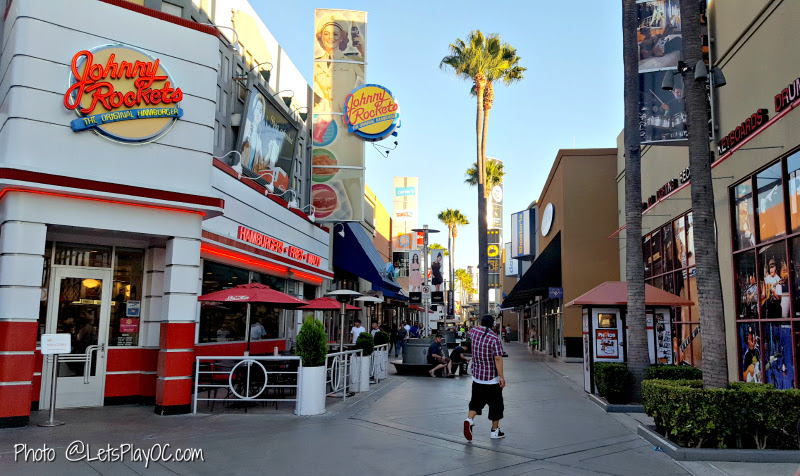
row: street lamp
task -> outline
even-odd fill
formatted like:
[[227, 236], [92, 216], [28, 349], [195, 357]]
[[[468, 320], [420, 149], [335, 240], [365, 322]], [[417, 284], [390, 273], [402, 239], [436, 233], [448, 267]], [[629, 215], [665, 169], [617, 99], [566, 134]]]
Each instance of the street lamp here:
[[[428, 284], [428, 233], [439, 233], [439, 230], [429, 229], [427, 225], [423, 225], [423, 229], [412, 229], [412, 231], [419, 233], [424, 233], [423, 250], [424, 255], [423, 259], [424, 267], [423, 282], [426, 287]], [[429, 328], [430, 324], [428, 313], [428, 300], [423, 299], [423, 308], [424, 306], [426, 325], [425, 330], [427, 336], [430, 332]]]
[[367, 321], [371, 323], [371, 318], [369, 314], [371, 309], [373, 309], [376, 304], [384, 302], [384, 300], [380, 298], [374, 296], [370, 296], [362, 296], [355, 299], [355, 301], [359, 301], [363, 303], [367, 308]]

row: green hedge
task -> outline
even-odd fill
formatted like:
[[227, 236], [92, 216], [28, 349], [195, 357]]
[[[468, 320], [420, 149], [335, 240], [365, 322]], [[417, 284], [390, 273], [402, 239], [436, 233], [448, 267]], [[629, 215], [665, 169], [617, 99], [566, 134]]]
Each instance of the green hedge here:
[[666, 365], [653, 365], [645, 369], [646, 379], [677, 380], [702, 380], [702, 371], [698, 368], [688, 366]]
[[594, 378], [598, 393], [610, 403], [627, 403], [630, 399], [633, 380], [633, 376], [625, 363], [595, 362], [594, 365]]
[[373, 353], [374, 349], [374, 340], [372, 335], [368, 332], [361, 332], [358, 336], [355, 345], [355, 349], [363, 349], [363, 356], [369, 356]]
[[771, 385], [739, 383], [733, 383], [726, 389], [703, 389], [701, 380], [661, 380], [655, 379], [642, 382], [642, 393], [644, 409], [654, 419], [657, 431], [676, 443], [688, 447], [800, 449], [798, 426], [800, 420], [800, 390], [775, 390]]

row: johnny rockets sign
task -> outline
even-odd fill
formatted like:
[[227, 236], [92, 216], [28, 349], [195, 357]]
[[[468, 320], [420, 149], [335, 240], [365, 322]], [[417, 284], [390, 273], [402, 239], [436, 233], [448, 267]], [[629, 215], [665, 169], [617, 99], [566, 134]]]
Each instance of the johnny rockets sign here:
[[354, 133], [369, 141], [376, 141], [384, 139], [393, 133], [399, 124], [399, 106], [390, 91], [382, 86], [373, 84], [367, 84], [357, 88], [345, 97], [344, 121], [348, 126], [349, 131]]
[[75, 112], [81, 117], [70, 122], [73, 131], [93, 130], [102, 135], [116, 141], [128, 143], [144, 143], [154, 141], [168, 132], [184, 111], [178, 106], [183, 97], [181, 89], [174, 86], [174, 82], [159, 61], [140, 50], [120, 45], [109, 45], [89, 50], [84, 50], [75, 54], [71, 61], [69, 86], [64, 96], [64, 107]]
[[320, 266], [321, 262], [320, 257], [293, 246], [287, 246], [284, 242], [250, 229], [243, 226], [239, 226], [238, 231], [238, 239], [249, 243], [277, 254], [286, 255], [293, 259], [306, 262], [314, 266]]

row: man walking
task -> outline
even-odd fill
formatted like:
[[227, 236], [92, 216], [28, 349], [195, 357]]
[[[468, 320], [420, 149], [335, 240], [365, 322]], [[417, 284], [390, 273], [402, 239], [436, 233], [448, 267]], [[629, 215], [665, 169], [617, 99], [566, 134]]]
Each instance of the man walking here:
[[405, 357], [406, 351], [406, 342], [408, 338], [408, 333], [404, 325], [401, 325], [398, 329], [397, 333], [397, 337], [395, 353], [396, 359], [401, 353], [402, 348], [402, 356]]
[[473, 359], [472, 373], [473, 377], [472, 394], [469, 404], [468, 416], [464, 422], [464, 437], [471, 442], [474, 423], [474, 416], [482, 414], [482, 408], [488, 404], [489, 408], [488, 418], [492, 421], [492, 427], [490, 435], [492, 439], [504, 438], [504, 434], [499, 428], [499, 420], [503, 418], [504, 408], [502, 390], [505, 386], [502, 357], [504, 353], [501, 340], [492, 330], [494, 319], [492, 315], [484, 315], [481, 320], [481, 327], [469, 330]]

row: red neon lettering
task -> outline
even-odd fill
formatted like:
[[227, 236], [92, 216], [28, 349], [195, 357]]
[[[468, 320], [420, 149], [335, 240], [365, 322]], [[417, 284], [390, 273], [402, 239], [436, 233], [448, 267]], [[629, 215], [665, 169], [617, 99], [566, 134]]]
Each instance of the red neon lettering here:
[[[94, 58], [91, 52], [84, 50], [77, 53], [72, 59], [71, 70], [76, 82], [69, 87], [64, 97], [64, 105], [69, 110], [79, 109], [82, 114], [90, 114], [100, 102], [105, 109], [112, 110], [123, 106], [132, 107], [144, 104], [148, 105], [176, 103], [182, 101], [182, 91], [178, 88], [172, 88], [167, 76], [158, 74], [160, 60], [149, 62], [136, 61], [132, 63], [124, 61], [120, 63], [115, 62], [115, 54], [111, 54], [105, 65], [93, 62]], [[113, 84], [107, 80], [117, 80], [122, 78], [133, 79], [136, 91], [119, 92], [115, 90]], [[80, 107], [84, 94], [91, 94], [91, 101], [88, 107]], [[162, 89], [151, 89], [155, 82], [165, 81]], [[83, 73], [79, 71], [79, 63], [84, 60]]]

